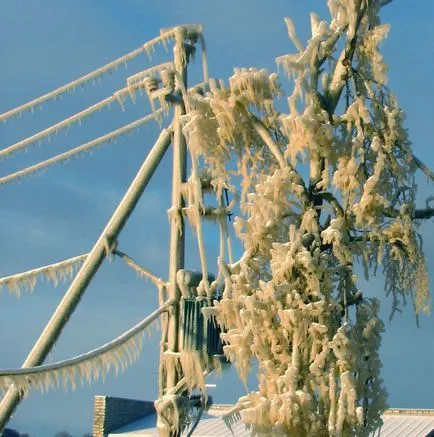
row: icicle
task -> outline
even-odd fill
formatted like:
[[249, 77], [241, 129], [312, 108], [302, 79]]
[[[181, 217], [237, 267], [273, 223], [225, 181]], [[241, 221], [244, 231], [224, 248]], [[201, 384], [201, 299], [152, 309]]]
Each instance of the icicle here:
[[301, 42], [298, 38], [296, 34], [295, 27], [292, 21], [289, 17], [285, 17], [285, 23], [287, 27], [289, 37], [294, 44], [297, 49], [302, 53], [305, 49]]
[[73, 81], [37, 98], [4, 113], [0, 115], [0, 121], [3, 121], [14, 116], [21, 115], [23, 111], [30, 110], [37, 106], [39, 106], [46, 101], [54, 99], [65, 93], [68, 93], [75, 90], [78, 86], [82, 86], [84, 84], [102, 76], [103, 74], [108, 73], [117, 68], [117, 66], [138, 56], [150, 45], [154, 44], [159, 41], [160, 41], [161, 37], [157, 37], [142, 46], [99, 68]]
[[164, 312], [168, 309], [170, 303], [166, 303], [125, 333], [108, 343], [85, 354], [69, 359], [50, 364], [33, 367], [14, 369], [0, 370], [0, 390], [6, 391], [12, 384], [22, 392], [26, 392], [31, 388], [36, 388], [43, 392], [53, 388], [58, 388], [61, 380], [64, 388], [70, 386], [75, 390], [77, 380], [90, 382], [104, 376], [114, 367], [116, 373], [132, 364], [139, 356], [142, 344], [143, 331]]
[[118, 256], [123, 259], [125, 263], [135, 271], [140, 276], [151, 280], [154, 284], [160, 291], [161, 295], [161, 289], [167, 286], [167, 283], [147, 269], [141, 266], [135, 261], [127, 255], [120, 251], [115, 249], [113, 252], [114, 255]]
[[100, 146], [106, 143], [107, 144], [114, 139], [126, 133], [133, 131], [150, 120], [155, 120], [160, 115], [164, 114], [164, 109], [158, 109], [154, 113], [137, 120], [89, 142], [68, 151], [55, 156], [47, 160], [0, 178], [0, 185], [22, 178], [43, 170], [54, 165], [62, 162], [66, 162], [73, 157], [80, 155], [91, 150], [95, 147]]
[[19, 296], [22, 290], [32, 292], [38, 280], [41, 276], [53, 282], [54, 286], [57, 286], [60, 279], [64, 281], [71, 278], [75, 272], [76, 268], [85, 261], [87, 254], [85, 254], [53, 264], [30, 270], [25, 272], [2, 278], [0, 278], [0, 289], [3, 287], [7, 287], [10, 292]]
[[123, 112], [125, 109], [123, 97], [122, 93], [119, 93], [118, 91], [114, 93], [114, 95], [120, 106]]

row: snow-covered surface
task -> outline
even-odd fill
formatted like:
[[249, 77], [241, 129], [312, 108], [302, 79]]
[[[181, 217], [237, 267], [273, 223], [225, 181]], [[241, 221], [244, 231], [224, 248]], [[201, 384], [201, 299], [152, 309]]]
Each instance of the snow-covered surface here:
[[[387, 412], [382, 416], [384, 423], [380, 431], [379, 437], [427, 437], [430, 433], [434, 431], [434, 410], [394, 410]], [[376, 437], [379, 433], [374, 433]]]
[[[382, 417], [384, 424], [380, 430], [371, 435], [373, 437], [427, 437], [429, 433], [434, 431], [434, 410], [404, 410], [388, 410]], [[233, 434], [229, 431], [221, 416], [233, 406], [217, 406], [209, 410], [203, 417], [193, 434], [196, 437], [221, 437], [225, 436], [246, 437], [251, 435], [250, 431], [245, 429], [244, 425], [240, 421], [232, 426]], [[152, 415], [147, 417], [119, 429], [109, 434], [108, 437], [120, 436], [125, 437], [158, 437], [158, 433], [156, 427], [156, 416]]]
[[[233, 435], [224, 422], [221, 416], [232, 408], [232, 405], [229, 406], [217, 405], [204, 414], [198, 426], [192, 435], [196, 437], [222, 437], [226, 436], [241, 437], [249, 437], [251, 434], [240, 421], [232, 426]], [[123, 437], [158, 437], [158, 432], [156, 426], [156, 415], [151, 415], [121, 428], [109, 434], [108, 437], [122, 436]]]

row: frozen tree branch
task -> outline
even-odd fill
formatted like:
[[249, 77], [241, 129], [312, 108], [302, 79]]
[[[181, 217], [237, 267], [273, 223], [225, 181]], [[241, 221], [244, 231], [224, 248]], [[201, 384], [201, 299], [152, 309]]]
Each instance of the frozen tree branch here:
[[414, 217], [416, 219], [428, 219], [434, 217], [434, 208], [428, 208], [424, 209], [419, 209], [415, 210]]
[[[412, 217], [417, 220], [422, 219], [429, 219], [433, 217], [434, 215], [434, 208], [427, 208], [423, 209], [416, 209], [413, 214]], [[383, 210], [385, 216], [387, 217], [394, 218], [398, 217], [401, 213], [397, 210], [392, 208], [387, 208]]]
[[293, 172], [296, 181], [302, 189], [303, 192], [302, 197], [304, 202], [308, 202], [310, 201], [307, 189], [304, 180], [294, 167], [285, 159], [277, 143], [274, 141], [265, 125], [257, 118], [255, 118], [252, 113], [251, 117], [253, 121], [253, 126], [258, 134], [267, 146], [275, 158], [281, 168], [290, 168], [291, 172]]
[[413, 154], [412, 153], [412, 157], [413, 161], [418, 168], [433, 182], [434, 182], [434, 173], [431, 169], [430, 170], [426, 164], [425, 164], [418, 158]]

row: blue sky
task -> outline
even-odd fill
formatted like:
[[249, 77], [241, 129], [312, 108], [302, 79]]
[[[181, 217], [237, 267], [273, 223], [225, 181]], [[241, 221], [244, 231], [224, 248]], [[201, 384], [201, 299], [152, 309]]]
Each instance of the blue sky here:
[[[137, 47], [158, 34], [160, 28], [182, 23], [202, 23], [205, 28], [211, 77], [228, 78], [234, 66], [255, 66], [275, 70], [274, 57], [293, 51], [282, 19], [291, 15], [302, 38], [308, 37], [309, 12], [314, 11], [328, 19], [324, 0], [219, 0], [128, 0], [118, 1], [74, 0], [1, 0], [0, 5], [0, 112], [5, 111], [69, 81]], [[158, 134], [159, 127], [154, 123], [131, 137], [127, 137], [70, 163], [53, 168], [42, 175], [0, 188], [0, 277], [86, 252], [90, 249]], [[434, 3], [430, 0], [395, 0], [381, 15], [393, 26], [383, 51], [390, 68], [390, 84], [408, 115], [407, 124], [416, 154], [434, 169], [431, 135], [433, 88], [431, 76], [434, 66]], [[156, 292], [150, 284], [142, 282], [118, 261], [104, 265], [85, 295], [49, 359], [58, 360], [84, 352], [113, 338], [140, 320], [157, 305]], [[77, 435], [91, 429], [93, 394], [102, 394], [151, 399], [155, 398], [159, 332], [154, 330], [145, 340], [141, 359], [123, 374], [70, 393], [31, 394], [16, 412], [10, 425], [37, 437], [49, 436], [64, 428]], [[423, 318], [418, 331], [409, 307], [406, 312], [388, 324], [382, 347], [383, 373], [393, 407], [434, 408], [432, 365], [434, 361], [434, 318]], [[166, 211], [170, 204], [169, 155], [163, 162], [120, 238], [120, 248], [163, 277], [167, 272], [168, 225]], [[20, 366], [66, 289], [67, 283], [54, 288], [43, 282], [32, 294], [17, 299], [4, 292], [0, 295], [0, 368]], [[0, 125], [0, 146], [5, 147], [109, 95], [124, 84], [125, 77], [151, 64], [144, 55], [99, 83], [85, 87], [59, 101], [46, 104], [42, 110]], [[123, 112], [115, 106], [94, 116], [81, 127], [1, 163], [0, 176], [96, 137], [148, 112], [148, 105], [143, 98]], [[213, 392], [216, 402], [233, 402], [244, 389], [234, 374], [230, 373], [219, 380]], [[423, 226], [429, 270], [434, 271], [433, 224], [431, 220]], [[378, 277], [363, 287], [372, 295], [383, 297], [382, 278]], [[198, 260], [191, 235], [188, 240], [187, 267], [198, 268]], [[420, 176], [421, 205], [432, 189]], [[215, 254], [215, 239], [211, 230], [207, 235], [210, 253]], [[390, 301], [382, 298], [384, 320], [388, 316]], [[162, 50], [155, 55], [154, 63], [170, 57]], [[198, 64], [192, 67], [191, 79], [198, 77]]]

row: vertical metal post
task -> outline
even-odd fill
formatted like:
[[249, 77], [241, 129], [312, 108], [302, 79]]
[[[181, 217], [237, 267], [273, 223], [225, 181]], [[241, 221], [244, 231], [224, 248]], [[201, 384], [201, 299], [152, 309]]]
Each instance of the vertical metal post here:
[[[176, 279], [177, 271], [184, 268], [185, 237], [184, 220], [183, 221], [182, 210], [184, 204], [181, 193], [181, 184], [186, 181], [186, 158], [187, 152], [185, 139], [182, 130], [181, 116], [185, 114], [185, 109], [181, 99], [174, 109], [173, 131], [174, 129], [173, 146], [172, 213], [170, 223], [170, 244], [169, 267], [169, 288], [170, 298], [174, 303], [169, 313], [167, 347], [171, 352], [178, 352], [179, 346], [179, 333], [180, 291]], [[174, 63], [179, 75], [176, 79], [176, 89], [179, 93], [182, 85], [179, 81], [182, 79], [184, 87], [186, 87], [187, 77], [187, 58], [183, 41], [184, 29], [180, 28], [179, 34], [176, 39], [174, 50]], [[174, 366], [167, 366], [165, 375], [166, 383], [164, 389], [167, 390], [174, 387], [180, 378], [177, 374]]]
[[[170, 144], [171, 131], [164, 128], [157, 141], [145, 160], [110, 220], [98, 239], [58, 306], [24, 363], [22, 367], [38, 366], [44, 361], [79, 302], [89, 283], [98, 269], [111, 246], [113, 245], [122, 229], [132, 212]], [[2, 430], [21, 400], [23, 395], [13, 385], [6, 393], [0, 404], [0, 431]]]

